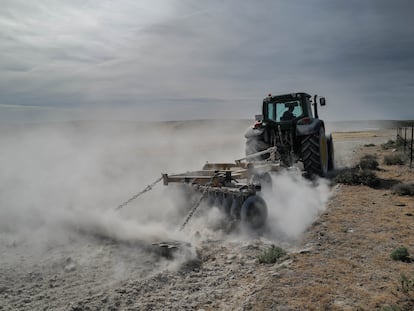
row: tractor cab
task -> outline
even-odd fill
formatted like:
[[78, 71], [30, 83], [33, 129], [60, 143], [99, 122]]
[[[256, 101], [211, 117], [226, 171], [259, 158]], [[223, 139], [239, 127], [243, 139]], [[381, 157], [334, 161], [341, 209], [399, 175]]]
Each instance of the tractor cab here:
[[311, 107], [310, 95], [305, 93], [294, 93], [290, 94], [275, 96], [270, 95], [263, 100], [263, 121], [267, 123], [280, 125], [282, 128], [291, 127], [292, 123], [296, 123], [301, 119], [306, 117], [313, 118]]

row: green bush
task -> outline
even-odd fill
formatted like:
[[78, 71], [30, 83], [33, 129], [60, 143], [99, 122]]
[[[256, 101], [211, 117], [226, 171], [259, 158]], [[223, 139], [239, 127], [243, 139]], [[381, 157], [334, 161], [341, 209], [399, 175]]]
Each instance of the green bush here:
[[355, 168], [350, 169], [346, 169], [341, 172], [336, 176], [334, 180], [336, 183], [340, 183], [350, 185], [366, 185], [372, 187], [376, 187], [380, 185], [380, 180], [374, 172], [367, 170], [362, 170]]
[[381, 145], [382, 149], [388, 150], [389, 149], [398, 149], [400, 147], [404, 146], [405, 142], [402, 138], [399, 137], [395, 140], [397, 141], [391, 140]]
[[361, 158], [358, 166], [360, 167], [358, 168], [365, 169], [375, 170], [377, 169], [379, 164], [377, 160], [377, 156], [375, 155], [366, 155]]
[[263, 251], [258, 257], [259, 263], [264, 263], [269, 264], [274, 263], [279, 259], [285, 256], [286, 256], [287, 252], [283, 249], [277, 246], [273, 245], [271, 245], [271, 246]]
[[403, 158], [403, 156], [404, 155], [396, 153], [398, 154], [389, 155], [384, 157], [384, 164], [387, 165], [403, 165], [405, 162]]
[[406, 261], [410, 259], [409, 257], [409, 253], [407, 248], [405, 247], [397, 247], [390, 255], [390, 256], [393, 260]]
[[409, 278], [404, 274], [402, 273], [400, 276], [400, 280], [402, 291], [407, 294], [408, 292], [413, 291], [414, 291], [414, 278]]
[[396, 142], [392, 140], [388, 140], [387, 142], [381, 145], [382, 149], [386, 150], [391, 149], [397, 148], [397, 146]]
[[400, 183], [394, 186], [392, 189], [393, 192], [400, 195], [414, 196], [414, 183], [412, 182], [410, 183]]

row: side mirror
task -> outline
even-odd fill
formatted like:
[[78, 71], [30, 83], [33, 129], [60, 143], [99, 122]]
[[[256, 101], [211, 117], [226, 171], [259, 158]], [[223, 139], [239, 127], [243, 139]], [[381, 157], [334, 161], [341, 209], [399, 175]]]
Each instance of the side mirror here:
[[321, 106], [325, 106], [326, 104], [326, 102], [325, 97], [320, 97], [319, 101]]
[[261, 114], [257, 115], [255, 115], [255, 121], [263, 121], [263, 115]]

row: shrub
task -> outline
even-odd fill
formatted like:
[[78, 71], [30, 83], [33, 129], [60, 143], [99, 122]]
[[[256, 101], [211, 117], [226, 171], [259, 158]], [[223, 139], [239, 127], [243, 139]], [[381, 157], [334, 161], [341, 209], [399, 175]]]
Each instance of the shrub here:
[[375, 144], [371, 143], [367, 144], [364, 144], [364, 147], [372, 147], [377, 146]]
[[274, 263], [279, 259], [287, 254], [287, 252], [283, 249], [274, 245], [272, 245], [267, 249], [266, 249], [258, 256], [259, 262], [260, 263], [268, 263], [266, 264]]
[[401, 147], [405, 145], [407, 145], [408, 141], [409, 140], [404, 140], [402, 137], [398, 136], [396, 140], [395, 144], [397, 147]]
[[361, 158], [358, 166], [362, 169], [366, 169], [375, 170], [377, 169], [379, 164], [377, 160], [377, 156], [375, 155], [366, 155]]
[[372, 187], [379, 186], [380, 180], [374, 172], [367, 170], [361, 170], [355, 168], [351, 169], [346, 169], [341, 172], [335, 177], [334, 182], [351, 185], [366, 185]]
[[414, 183], [412, 182], [410, 183], [400, 183], [394, 186], [392, 189], [393, 192], [400, 195], [414, 196]]
[[396, 142], [392, 140], [387, 140], [389, 141], [381, 145], [382, 149], [386, 150], [391, 149], [393, 149], [397, 147], [397, 146]]
[[402, 273], [400, 276], [400, 280], [402, 291], [406, 294], [409, 292], [414, 290], [414, 278], [409, 279], [406, 275]]
[[398, 138], [394, 141], [395, 140], [390, 140], [387, 142], [381, 145], [382, 149], [388, 150], [389, 149], [397, 149], [406, 145], [410, 143], [410, 140], [404, 140], [404, 139], [400, 137], [396, 137]]
[[405, 247], [397, 247], [390, 255], [390, 257], [394, 260], [404, 261], [408, 261], [410, 259], [409, 257], [409, 253], [407, 248]]
[[360, 182], [364, 185], [370, 186], [371, 187], [375, 187], [379, 185], [380, 184], [380, 180], [375, 173], [370, 171], [364, 170], [363, 170], [359, 172], [359, 176]]
[[403, 158], [403, 155], [399, 154], [392, 154], [394, 155], [389, 155], [384, 157], [384, 164], [389, 165], [403, 165], [405, 162]]

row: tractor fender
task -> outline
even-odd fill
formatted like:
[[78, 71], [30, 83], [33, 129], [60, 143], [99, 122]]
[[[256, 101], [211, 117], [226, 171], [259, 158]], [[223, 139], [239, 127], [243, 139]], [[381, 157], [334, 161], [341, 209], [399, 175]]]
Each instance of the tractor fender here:
[[312, 119], [312, 120], [310, 123], [306, 124], [297, 124], [296, 129], [296, 136], [303, 136], [319, 133], [321, 127], [325, 128], [324, 127], [324, 122], [319, 119]]

